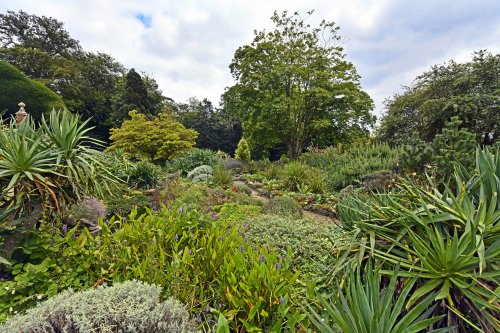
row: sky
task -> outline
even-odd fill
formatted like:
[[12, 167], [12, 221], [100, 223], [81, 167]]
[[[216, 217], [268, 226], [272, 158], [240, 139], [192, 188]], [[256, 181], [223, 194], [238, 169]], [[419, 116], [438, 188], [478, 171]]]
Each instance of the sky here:
[[207, 98], [217, 105], [225, 88], [235, 83], [228, 67], [237, 48], [252, 42], [255, 30], [273, 29], [270, 18], [275, 10], [302, 13], [315, 9], [308, 21], [313, 27], [324, 19], [340, 25], [340, 32], [347, 59], [353, 63], [361, 77], [361, 85], [375, 101], [375, 114], [380, 115], [383, 111], [383, 101], [411, 83], [419, 75], [435, 64], [440, 64], [453, 59], [460, 62], [469, 60], [474, 50], [487, 49], [493, 53], [500, 53], [500, 0], [320, 0], [161, 0], [135, 1], [119, 0], [0, 0], [0, 11], [21, 9], [29, 13], [53, 17], [65, 23], [65, 29], [80, 42], [84, 50], [108, 53], [128, 68], [147, 73], [156, 79], [164, 94], [178, 102], [185, 102], [189, 97]]

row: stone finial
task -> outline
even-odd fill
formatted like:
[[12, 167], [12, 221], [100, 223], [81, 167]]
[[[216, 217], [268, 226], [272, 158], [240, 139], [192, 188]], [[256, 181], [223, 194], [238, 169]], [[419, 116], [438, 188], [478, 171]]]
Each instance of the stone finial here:
[[17, 105], [20, 107], [18, 112], [16, 112], [16, 123], [19, 125], [28, 115], [28, 114], [25, 109], [25, 103], [21, 102]]
[[18, 104], [19, 108], [20, 106], [18, 113], [17, 111], [16, 115], [18, 114], [27, 115], [27, 112], [25, 110], [25, 105], [26, 107], [25, 103], [21, 102], [19, 103]]

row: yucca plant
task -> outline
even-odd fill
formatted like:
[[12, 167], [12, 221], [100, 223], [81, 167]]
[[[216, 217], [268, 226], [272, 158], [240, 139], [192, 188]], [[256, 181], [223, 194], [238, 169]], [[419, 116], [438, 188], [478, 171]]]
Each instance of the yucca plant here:
[[394, 266], [401, 265], [399, 275], [417, 279], [414, 292], [407, 305], [407, 307], [435, 292], [434, 301], [439, 304], [437, 311], [447, 315], [439, 326], [456, 326], [452, 332], [469, 332], [474, 329], [481, 332], [497, 332], [500, 324], [499, 283], [500, 277], [500, 201], [498, 194], [500, 187], [500, 163], [499, 150], [478, 149], [476, 153], [476, 168], [471, 174], [465, 166], [457, 165], [453, 176], [455, 184], [443, 184], [441, 192], [429, 177], [427, 187], [416, 186], [409, 181], [401, 180], [398, 191], [387, 194], [374, 195], [368, 201], [364, 198], [353, 200], [340, 209], [342, 218], [349, 220], [346, 225], [350, 227], [352, 238], [344, 241], [343, 253], [337, 263], [337, 272], [358, 265], [369, 256], [377, 257], [385, 263], [383, 273], [394, 274]]
[[[431, 317], [437, 305], [432, 305], [434, 296], [432, 293], [416, 304], [409, 308], [406, 305], [410, 294], [417, 280], [416, 278], [408, 280], [402, 285], [398, 275], [398, 268], [392, 276], [388, 285], [382, 285], [383, 276], [374, 268], [370, 260], [365, 268], [359, 267], [355, 273], [351, 273], [344, 293], [341, 288], [336, 296], [331, 302], [321, 298], [321, 305], [325, 310], [321, 315], [310, 306], [310, 312], [309, 316], [314, 326], [322, 333], [331, 333], [338, 332], [333, 324], [337, 325], [343, 333], [414, 333], [421, 332], [440, 320], [444, 316]], [[430, 332], [449, 332], [448, 327], [429, 331]]]
[[117, 179], [103, 166], [104, 159], [101, 152], [95, 148], [103, 147], [103, 142], [87, 135], [87, 133], [94, 127], [87, 127], [89, 119], [82, 122], [79, 116], [73, 115], [66, 111], [62, 112], [56, 111], [52, 111], [49, 115], [49, 120], [42, 117], [41, 127], [45, 135], [48, 139], [45, 142], [46, 149], [50, 150], [56, 155], [58, 170], [66, 176], [66, 180], [69, 185], [67, 189], [73, 192], [73, 195], [79, 198], [86, 192], [91, 192], [98, 195], [102, 195], [105, 188], [101, 185]]
[[30, 202], [34, 192], [48, 199], [52, 198], [50, 186], [54, 186], [47, 177], [50, 176], [58, 176], [56, 156], [54, 156], [50, 150], [44, 149], [44, 134], [40, 129], [36, 130], [34, 124], [30, 119], [26, 119], [18, 128], [13, 118], [8, 127], [0, 131], [0, 183], [2, 187], [1, 196], [2, 208], [6, 210], [20, 204], [26, 209], [30, 206]]
[[93, 194], [101, 194], [108, 184], [117, 180], [107, 169], [100, 152], [92, 148], [100, 142], [85, 135], [89, 129], [85, 127], [87, 122], [80, 123], [80, 119], [66, 111], [60, 112], [53, 110], [50, 114], [48, 122], [44, 117], [40, 125], [36, 127], [34, 122], [28, 118], [19, 125], [12, 119], [8, 127], [4, 128], [0, 131], [0, 203], [3, 211], [14, 210], [14, 217], [31, 216], [33, 211], [44, 212], [58, 212], [65, 206], [78, 200], [82, 195]]

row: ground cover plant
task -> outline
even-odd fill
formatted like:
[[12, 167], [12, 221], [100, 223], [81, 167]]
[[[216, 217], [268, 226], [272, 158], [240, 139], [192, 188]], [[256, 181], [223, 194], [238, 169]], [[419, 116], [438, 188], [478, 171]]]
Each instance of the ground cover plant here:
[[266, 243], [276, 247], [282, 256], [287, 256], [290, 249], [292, 256], [292, 264], [303, 272], [309, 274], [311, 278], [327, 278], [333, 264], [330, 254], [334, 244], [334, 240], [340, 236], [341, 229], [334, 225], [320, 225], [316, 222], [303, 219], [299, 219], [288, 216], [270, 215], [259, 215], [261, 216], [249, 217], [240, 220], [237, 223], [247, 230], [247, 237], [252, 241], [256, 241], [257, 244]]

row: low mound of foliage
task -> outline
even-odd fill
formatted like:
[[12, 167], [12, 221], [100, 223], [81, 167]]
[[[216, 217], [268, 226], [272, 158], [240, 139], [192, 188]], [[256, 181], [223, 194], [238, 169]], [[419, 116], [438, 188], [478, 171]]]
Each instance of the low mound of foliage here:
[[331, 262], [331, 252], [333, 245], [333, 239], [339, 236], [341, 230], [335, 225], [320, 225], [316, 222], [312, 221], [276, 215], [262, 215], [260, 216], [250, 217], [239, 222], [247, 231], [247, 235], [250, 240], [257, 241], [257, 244], [266, 243], [279, 249], [279, 253], [283, 256], [289, 255], [288, 251], [290, 248], [293, 258], [292, 264], [304, 271], [318, 277], [326, 276], [329, 271]]
[[147, 333], [151, 332], [164, 333], [197, 333], [195, 322], [191, 320], [187, 311], [181, 303], [173, 299], [169, 299], [163, 302], [160, 301], [161, 287], [136, 281], [129, 281], [122, 283], [118, 283], [110, 287], [101, 286], [97, 288], [75, 293], [71, 289], [38, 304], [35, 308], [28, 310], [26, 314], [16, 316], [8, 320], [4, 325], [0, 325], [0, 332], [19, 332], [34, 333], [38, 332], [53, 333], [63, 332], [74, 333], [109, 332], [136, 333]]

